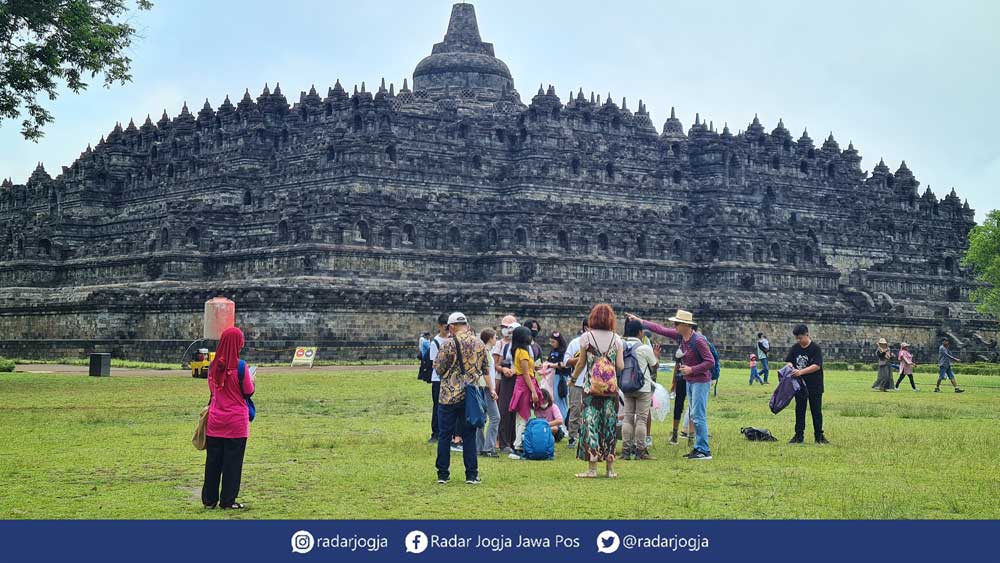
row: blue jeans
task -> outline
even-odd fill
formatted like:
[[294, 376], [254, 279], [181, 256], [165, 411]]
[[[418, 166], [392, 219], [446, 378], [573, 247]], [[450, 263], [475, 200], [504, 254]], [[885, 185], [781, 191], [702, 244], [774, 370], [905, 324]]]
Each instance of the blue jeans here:
[[946, 377], [952, 381], [956, 379], [951, 365], [943, 366], [939, 366], [939, 382], [944, 380]]
[[711, 386], [711, 382], [702, 382], [694, 383], [687, 380], [687, 394], [690, 406], [690, 416], [694, 424], [696, 437], [695, 442], [695, 449], [706, 454], [711, 454], [708, 439], [709, 433], [706, 414], [707, 402]]
[[462, 436], [463, 444], [463, 458], [467, 479], [473, 479], [478, 477], [478, 461], [476, 447], [475, 427], [466, 423], [464, 401], [454, 404], [447, 404], [439, 403], [438, 408], [439, 429], [436, 467], [439, 479], [446, 479], [450, 477], [451, 446], [452, 438], [456, 435]]
[[483, 452], [492, 452], [496, 450], [499, 427], [500, 416], [497, 401], [493, 399], [488, 389], [484, 388], [480, 388], [480, 392], [484, 395], [488, 423], [484, 432], [484, 428], [477, 429], [477, 437], [476, 442], [478, 451]]
[[763, 383], [756, 367], [752, 367], [750, 371], [750, 375], [749, 384], [752, 385], [755, 380], [763, 384]]
[[768, 382], [768, 377], [769, 365], [767, 356], [760, 358], [760, 375], [763, 379], [763, 382], [766, 383]]

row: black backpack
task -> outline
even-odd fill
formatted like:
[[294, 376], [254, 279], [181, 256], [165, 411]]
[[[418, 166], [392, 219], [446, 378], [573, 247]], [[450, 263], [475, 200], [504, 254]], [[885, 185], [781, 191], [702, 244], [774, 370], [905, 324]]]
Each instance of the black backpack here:
[[750, 427], [746, 428], [741, 428], [741, 433], [745, 436], [747, 440], [754, 441], [778, 441], [767, 429], [761, 429]]
[[430, 358], [430, 346], [438, 346], [436, 339], [432, 339], [426, 353], [423, 354], [420, 358], [420, 365], [418, 371], [418, 380], [428, 383], [432, 383], [433, 367], [433, 362]]

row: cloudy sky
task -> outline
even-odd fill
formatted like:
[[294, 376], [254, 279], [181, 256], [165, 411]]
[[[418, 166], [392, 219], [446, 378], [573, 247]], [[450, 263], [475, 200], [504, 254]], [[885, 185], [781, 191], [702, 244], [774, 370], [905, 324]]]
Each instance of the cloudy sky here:
[[[1000, 85], [1000, 35], [993, 28], [1000, 17], [1000, 3], [989, 0], [924, 1], [848, 0], [821, 3], [786, 0], [719, 0], [709, 3], [654, 1], [649, 2], [482, 0], [476, 3], [481, 33], [510, 68], [523, 99], [531, 98], [540, 83], [552, 84], [563, 98], [578, 88], [628, 100], [631, 110], [643, 99], [659, 129], [673, 105], [687, 128], [697, 111], [720, 127], [727, 121], [734, 132], [745, 128], [756, 112], [769, 131], [781, 117], [797, 139], [805, 127], [816, 142], [832, 131], [843, 148], [852, 140], [863, 157], [862, 169], [870, 170], [882, 156], [893, 171], [905, 160], [920, 182], [942, 196], [953, 187], [976, 208], [980, 221], [987, 210], [1000, 208], [1000, 115], [995, 106]], [[398, 86], [445, 31], [452, 1], [444, 0], [382, 0], [375, 2], [328, 0], [157, 0], [153, 11], [133, 17], [143, 36], [134, 47], [134, 82], [106, 90], [96, 85], [80, 96], [67, 93], [50, 105], [57, 120], [38, 144], [22, 140], [18, 121], [0, 123], [0, 175], [22, 184], [40, 160], [53, 175], [120, 122], [177, 114], [185, 101], [197, 112], [207, 97], [214, 108], [229, 94], [235, 103], [247, 87], [255, 97], [268, 84], [280, 83], [284, 94], [293, 101], [314, 83], [322, 95], [339, 78], [348, 90], [363, 81], [376, 86], [382, 77]]]

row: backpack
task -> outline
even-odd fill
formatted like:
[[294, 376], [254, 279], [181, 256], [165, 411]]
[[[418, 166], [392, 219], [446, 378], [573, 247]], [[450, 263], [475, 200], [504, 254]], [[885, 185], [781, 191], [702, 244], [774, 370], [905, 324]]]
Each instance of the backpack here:
[[432, 339], [428, 347], [426, 352], [421, 355], [420, 360], [420, 365], [418, 371], [418, 380], [431, 384], [433, 372], [433, 362], [430, 358], [430, 346], [438, 346], [436, 339]]
[[619, 378], [619, 387], [623, 393], [627, 393], [636, 392], [643, 388], [646, 382], [644, 370], [639, 369], [639, 361], [635, 354], [635, 349], [642, 344], [637, 342], [637, 344], [625, 345], [623, 357], [624, 367]]
[[740, 432], [750, 441], [778, 441], [767, 429], [759, 429], [751, 427], [741, 428]]
[[[704, 338], [712, 354], [715, 364], [711, 369], [711, 380], [716, 381], [720, 378], [721, 372], [721, 361], [717, 350], [713, 344], [703, 335], [693, 331], [691, 341], [691, 347], [694, 351], [700, 361], [704, 361], [696, 345], [696, 338], [699, 337]], [[681, 340], [678, 336], [678, 344], [680, 344]]]
[[248, 409], [249, 419], [250, 423], [254, 421], [256, 414], [256, 408], [252, 398], [252, 394], [246, 394], [243, 390], [243, 384], [247, 369], [246, 362], [242, 360], [239, 360], [237, 373], [240, 390], [246, 402]]
[[590, 368], [589, 373], [590, 386], [589, 395], [594, 396], [612, 397], [618, 395], [618, 375], [614, 364], [610, 359], [609, 354], [615, 343], [613, 338], [606, 352], [601, 352], [597, 343], [596, 339], [592, 337], [591, 339], [598, 353], [598, 357]]
[[554, 458], [555, 452], [555, 443], [553, 435], [549, 425], [545, 419], [537, 418], [532, 418], [527, 423], [522, 436], [522, 446], [524, 453], [524, 457], [531, 460], [546, 460]]

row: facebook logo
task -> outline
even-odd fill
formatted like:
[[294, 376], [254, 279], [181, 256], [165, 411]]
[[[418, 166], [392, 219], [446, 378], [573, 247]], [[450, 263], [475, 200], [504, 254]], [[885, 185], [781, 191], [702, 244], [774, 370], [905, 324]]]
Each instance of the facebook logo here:
[[405, 542], [405, 551], [408, 553], [419, 554], [424, 552], [429, 547], [429, 540], [427, 535], [423, 531], [415, 530], [406, 535]]

